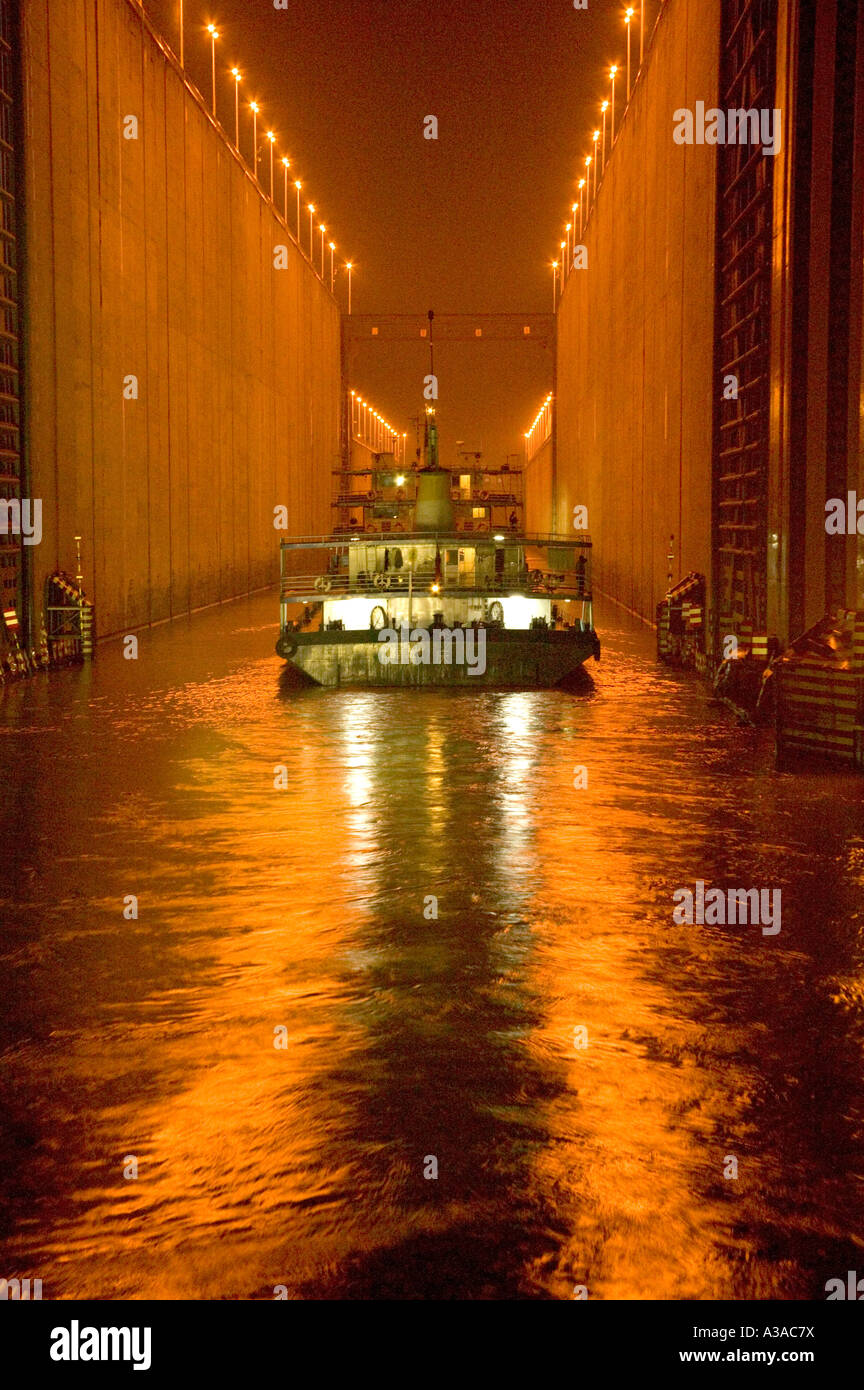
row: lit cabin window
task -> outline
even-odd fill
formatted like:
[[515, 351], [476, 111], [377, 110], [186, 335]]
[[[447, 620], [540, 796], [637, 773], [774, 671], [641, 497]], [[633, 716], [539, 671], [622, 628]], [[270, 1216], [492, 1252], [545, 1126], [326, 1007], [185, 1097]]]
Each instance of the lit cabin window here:
[[474, 506], [472, 510], [472, 515], [474, 519], [483, 519], [486, 515], [486, 509], [483, 507], [478, 507]]

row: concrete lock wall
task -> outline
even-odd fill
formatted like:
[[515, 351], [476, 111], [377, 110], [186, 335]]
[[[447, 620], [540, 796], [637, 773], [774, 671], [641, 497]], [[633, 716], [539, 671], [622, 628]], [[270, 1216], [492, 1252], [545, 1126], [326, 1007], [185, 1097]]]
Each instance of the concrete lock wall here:
[[525, 528], [528, 533], [547, 534], [555, 531], [553, 472], [553, 441], [551, 435], [524, 466], [525, 496]]
[[720, 0], [666, 0], [643, 73], [621, 122], [627, 71], [619, 70], [616, 94], [618, 132], [586, 233], [587, 269], [573, 269], [565, 281], [558, 321], [557, 404], [558, 529], [571, 528], [574, 506], [585, 505], [594, 549], [594, 586], [652, 622], [671, 569], [673, 582], [692, 570], [711, 575], [711, 488], [714, 274], [715, 147], [673, 143], [673, 112], [702, 100], [713, 106], [717, 97]]
[[[27, 232], [26, 381], [32, 494], [43, 499], [43, 541], [32, 553], [37, 611], [41, 606], [45, 575], [58, 568], [75, 573], [75, 534], [82, 535], [83, 569], [100, 636], [125, 631], [262, 587], [278, 578], [278, 533], [274, 528], [274, 507], [287, 506], [289, 531], [298, 535], [329, 531], [330, 472], [339, 460], [340, 360], [339, 314], [335, 301], [305, 261], [233, 150], [130, 0], [22, 0]], [[286, 268], [276, 269], [276, 246], [287, 247]]]

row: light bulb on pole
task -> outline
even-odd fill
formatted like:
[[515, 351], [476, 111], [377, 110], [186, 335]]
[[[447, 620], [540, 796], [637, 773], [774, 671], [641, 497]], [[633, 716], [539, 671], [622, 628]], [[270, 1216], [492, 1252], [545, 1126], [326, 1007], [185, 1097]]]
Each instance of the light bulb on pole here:
[[221, 37], [215, 26], [212, 23], [207, 25], [207, 30], [211, 37], [211, 57], [212, 79], [212, 112], [215, 119], [216, 111], [216, 41]]
[[235, 81], [235, 148], [239, 149], [239, 86], [242, 79], [242, 75], [237, 67], [230, 69]]
[[281, 162], [283, 166], [284, 176], [284, 219], [287, 227], [288, 205], [288, 173], [290, 166], [290, 160], [286, 157], [282, 157]]
[[253, 146], [254, 164], [253, 171], [256, 182], [257, 180], [258, 149], [257, 147], [257, 117], [260, 109], [258, 104], [254, 101], [250, 103], [250, 108], [253, 113]]
[[270, 143], [270, 199], [272, 204], [274, 196], [274, 158], [275, 134], [271, 131], [267, 131], [267, 138]]

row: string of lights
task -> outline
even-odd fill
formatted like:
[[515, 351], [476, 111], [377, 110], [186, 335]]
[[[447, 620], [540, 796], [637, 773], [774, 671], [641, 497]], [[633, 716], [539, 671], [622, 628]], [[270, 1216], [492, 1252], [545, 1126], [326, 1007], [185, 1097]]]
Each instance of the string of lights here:
[[528, 430], [524, 433], [526, 462], [533, 458], [549, 437], [551, 433], [552, 423], [552, 411], [553, 393], [550, 392], [545, 399]]
[[351, 437], [375, 453], [392, 452], [398, 465], [403, 463], [407, 437], [407, 432], [400, 433], [366, 400], [352, 389], [350, 395], [351, 429]]
[[[322, 283], [327, 283], [325, 240], [328, 228], [324, 221], [319, 221], [317, 230], [320, 236], [320, 265], [315, 253], [315, 231], [313, 221], [317, 208], [312, 202], [306, 205], [310, 218], [309, 243], [308, 252], [301, 237], [300, 193], [304, 182], [296, 177], [292, 182], [296, 195], [296, 231], [289, 223], [289, 172], [292, 168], [292, 158], [277, 151], [278, 135], [271, 129], [265, 130], [264, 138], [268, 144], [259, 149], [258, 118], [262, 113], [262, 104], [258, 99], [241, 100], [241, 87], [246, 79], [240, 67], [235, 65], [226, 70], [232, 80], [234, 95], [234, 148], [250, 170], [261, 193], [270, 203], [274, 212], [284, 222], [286, 229]], [[211, 115], [225, 133], [218, 111], [217, 44], [225, 37], [216, 22], [210, 21], [201, 27], [209, 41], [211, 50]], [[340, 268], [347, 272], [348, 294], [348, 313], [352, 312], [352, 274], [357, 262], [346, 261], [337, 267], [336, 260], [337, 244], [332, 239], [326, 241], [326, 248], [329, 252], [329, 285], [331, 293], [335, 293], [335, 282]], [[187, 81], [186, 58], [186, 34], [188, 17], [184, 0], [178, 0], [179, 61]], [[252, 116], [252, 160], [250, 164], [241, 146], [241, 107]], [[259, 176], [262, 149], [269, 152], [269, 187]], [[281, 209], [278, 205], [277, 174], [277, 160], [283, 171]], [[138, 0], [144, 9], [144, 0]]]
[[[622, 18], [626, 34], [626, 97], [619, 127], [616, 133], [616, 84], [625, 64], [612, 63], [605, 72], [611, 94], [599, 103], [601, 119], [599, 126], [591, 133], [591, 152], [583, 157], [585, 174], [576, 181], [578, 199], [570, 204], [570, 219], [564, 226], [564, 239], [559, 242], [560, 255], [551, 261], [554, 312], [567, 279], [574, 268], [575, 253], [587, 228], [617, 137], [642, 73], [645, 57], [645, 0], [641, 0], [638, 6], [629, 6], [623, 11]], [[639, 57], [635, 81], [631, 83], [631, 37], [634, 21], [639, 25]], [[576, 225], [578, 213], [578, 243]], [[607, 128], [609, 133], [607, 154]]]

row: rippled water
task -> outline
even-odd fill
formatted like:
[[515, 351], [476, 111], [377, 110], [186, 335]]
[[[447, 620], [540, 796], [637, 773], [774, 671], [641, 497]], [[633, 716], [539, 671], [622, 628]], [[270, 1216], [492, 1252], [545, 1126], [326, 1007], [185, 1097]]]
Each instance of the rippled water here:
[[[281, 675], [272, 595], [143, 634], [137, 663], [107, 648], [91, 671], [61, 671], [2, 695], [2, 902], [0, 1124], [1, 1276], [42, 1277], [44, 1298], [271, 1298], [277, 1284], [297, 1298], [570, 1298], [577, 1283], [597, 1299], [824, 1298], [824, 1281], [859, 1265], [862, 1235], [862, 920], [864, 779], [833, 773], [776, 774], [764, 736], [737, 726], [696, 681], [656, 667], [651, 636], [612, 609], [599, 616], [605, 651], [592, 687], [578, 694], [293, 691]], [[673, 925], [671, 892], [700, 878], [716, 885], [781, 888], [783, 932]], [[139, 919], [124, 920], [124, 897], [138, 896]], [[723, 1178], [727, 1154], [738, 1157], [738, 1180]], [[139, 1161], [138, 1181], [122, 1176], [131, 1155]], [[577, 766], [587, 768], [588, 788], [573, 788]]]

